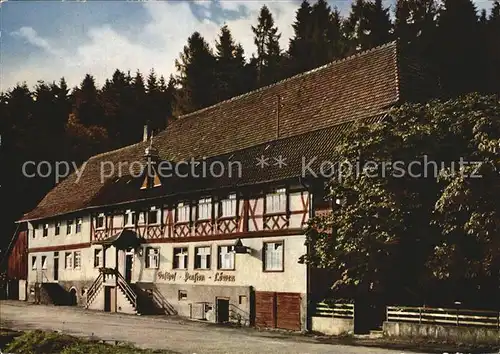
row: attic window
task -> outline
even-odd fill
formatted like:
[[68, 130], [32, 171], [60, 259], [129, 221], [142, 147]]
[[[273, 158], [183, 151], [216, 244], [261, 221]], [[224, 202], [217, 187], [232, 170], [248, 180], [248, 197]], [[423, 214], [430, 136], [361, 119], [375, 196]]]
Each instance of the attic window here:
[[157, 174], [156, 171], [153, 171], [152, 175], [148, 173], [146, 174], [143, 182], [141, 186], [141, 189], [147, 189], [161, 186], [162, 185], [160, 179]]

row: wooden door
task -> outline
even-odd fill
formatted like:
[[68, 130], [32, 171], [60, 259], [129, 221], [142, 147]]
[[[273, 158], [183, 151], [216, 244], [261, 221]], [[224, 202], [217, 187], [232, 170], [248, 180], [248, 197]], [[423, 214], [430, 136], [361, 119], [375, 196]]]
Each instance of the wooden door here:
[[109, 286], [105, 286], [104, 289], [104, 311], [109, 312], [111, 312], [111, 289], [113, 289]]
[[257, 327], [270, 328], [276, 328], [276, 297], [274, 292], [255, 292], [255, 324]]
[[217, 322], [220, 323], [224, 323], [229, 322], [229, 299], [225, 298], [217, 298], [216, 301], [216, 314]]
[[301, 322], [300, 313], [301, 301], [300, 294], [296, 293], [276, 293], [276, 306], [277, 310], [276, 319], [276, 327], [278, 328], [299, 331], [301, 328]]

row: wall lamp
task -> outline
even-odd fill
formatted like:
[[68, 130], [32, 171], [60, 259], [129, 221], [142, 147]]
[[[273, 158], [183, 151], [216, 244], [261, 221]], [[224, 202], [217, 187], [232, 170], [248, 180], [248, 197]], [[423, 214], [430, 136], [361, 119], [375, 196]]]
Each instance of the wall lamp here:
[[235, 243], [234, 246], [234, 252], [237, 254], [245, 254], [250, 253], [250, 248], [246, 246], [244, 246], [240, 238], [238, 238]]

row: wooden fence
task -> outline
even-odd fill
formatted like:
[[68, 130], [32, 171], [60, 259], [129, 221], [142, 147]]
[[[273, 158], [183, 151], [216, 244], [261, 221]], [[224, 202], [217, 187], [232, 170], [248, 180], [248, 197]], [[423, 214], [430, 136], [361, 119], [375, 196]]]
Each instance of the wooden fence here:
[[495, 328], [500, 329], [500, 312], [475, 310], [440, 308], [412, 307], [388, 306], [386, 316], [388, 322], [409, 322], [423, 324], [435, 324], [461, 326], [469, 326]]
[[347, 319], [354, 319], [354, 304], [334, 304], [330, 305], [323, 302], [318, 302], [316, 306], [315, 316], [324, 317], [342, 318]]

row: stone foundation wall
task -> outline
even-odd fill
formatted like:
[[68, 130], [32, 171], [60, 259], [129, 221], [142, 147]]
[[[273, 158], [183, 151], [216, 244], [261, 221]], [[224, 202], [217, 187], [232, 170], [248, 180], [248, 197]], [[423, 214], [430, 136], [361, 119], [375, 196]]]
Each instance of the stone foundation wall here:
[[390, 337], [412, 337], [431, 338], [435, 340], [447, 341], [456, 343], [479, 344], [500, 344], [500, 330], [496, 328], [463, 327], [457, 326], [450, 326], [430, 324], [407, 323], [401, 322], [384, 322], [383, 326], [384, 334]]
[[241, 286], [217, 286], [203, 285], [181, 284], [165, 284], [143, 283], [136, 283], [136, 285], [151, 293], [158, 306], [164, 309], [166, 314], [175, 314], [186, 317], [193, 318], [194, 312], [197, 312], [202, 303], [206, 303], [206, 320], [212, 322], [216, 322], [216, 306], [217, 298], [227, 299], [229, 302], [229, 313], [230, 321], [239, 323], [247, 326], [251, 324], [251, 298], [252, 294], [251, 287]]
[[[60, 281], [56, 283], [28, 283], [28, 292], [27, 301], [43, 304], [68, 305], [85, 306], [86, 302], [86, 290], [92, 285], [93, 281]], [[74, 291], [76, 298], [76, 303], [73, 303], [72, 298], [72, 290]]]
[[311, 326], [312, 331], [334, 336], [345, 335], [354, 333], [354, 319], [345, 319], [329, 317], [325, 317], [313, 316], [311, 319]]

